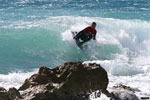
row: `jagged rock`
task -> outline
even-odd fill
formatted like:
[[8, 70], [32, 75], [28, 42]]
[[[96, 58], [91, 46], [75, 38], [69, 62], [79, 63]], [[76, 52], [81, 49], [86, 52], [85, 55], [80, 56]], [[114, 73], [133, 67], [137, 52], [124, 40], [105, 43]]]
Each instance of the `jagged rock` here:
[[88, 64], [83, 64], [80, 62], [69, 62], [67, 63], [63, 63], [65, 64], [52, 69], [45, 67], [41, 67], [38, 73], [33, 75], [28, 79], [25, 82], [19, 89], [21, 92], [22, 90], [21, 95], [22, 95], [24, 99], [22, 100], [86, 100], [91, 92], [94, 91], [99, 90], [106, 91], [106, 90], [108, 83], [108, 79], [107, 72], [99, 65], [95, 64], [91, 64], [87, 65]]

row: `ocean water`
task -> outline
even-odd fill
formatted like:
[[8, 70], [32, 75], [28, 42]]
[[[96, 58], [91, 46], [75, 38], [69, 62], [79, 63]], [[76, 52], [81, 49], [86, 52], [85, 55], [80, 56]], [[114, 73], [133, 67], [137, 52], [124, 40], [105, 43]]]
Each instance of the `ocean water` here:
[[[150, 46], [150, 4], [150, 0], [0, 0], [0, 86], [7, 88], [14, 87], [18, 88], [23, 83], [25, 79], [31, 76], [32, 74], [37, 72], [40, 66], [47, 66], [52, 68], [57, 66], [65, 62], [72, 61], [81, 61], [87, 63], [94, 62], [100, 64], [105, 68], [109, 75], [110, 83], [108, 88], [109, 90], [113, 86], [121, 83], [141, 90], [141, 92], [135, 93], [140, 97], [144, 95], [150, 96]], [[85, 45], [86, 50], [82, 51], [77, 47], [72, 39], [71, 31], [79, 31], [86, 27], [90, 25], [94, 20], [97, 24], [97, 38], [96, 42], [92, 40]], [[106, 100], [106, 98], [102, 96], [101, 100]]]

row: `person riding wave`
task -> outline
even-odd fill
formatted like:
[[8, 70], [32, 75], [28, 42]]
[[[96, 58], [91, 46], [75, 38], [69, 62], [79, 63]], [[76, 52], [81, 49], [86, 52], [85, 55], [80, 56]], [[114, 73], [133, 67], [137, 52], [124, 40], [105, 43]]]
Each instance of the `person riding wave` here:
[[79, 39], [83, 41], [80, 41], [79, 45], [82, 46], [83, 44], [84, 43], [92, 39], [93, 37], [93, 40], [96, 40], [96, 34], [97, 32], [95, 28], [96, 28], [96, 22], [92, 22], [91, 26], [89, 26], [84, 29], [77, 34], [74, 38], [75, 39], [79, 40]]

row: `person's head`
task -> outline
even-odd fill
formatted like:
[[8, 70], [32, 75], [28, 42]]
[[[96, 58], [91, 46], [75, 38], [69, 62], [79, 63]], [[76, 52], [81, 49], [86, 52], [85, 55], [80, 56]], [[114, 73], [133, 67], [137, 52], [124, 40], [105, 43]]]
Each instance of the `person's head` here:
[[96, 22], [92, 22], [91, 27], [95, 29], [96, 25]]

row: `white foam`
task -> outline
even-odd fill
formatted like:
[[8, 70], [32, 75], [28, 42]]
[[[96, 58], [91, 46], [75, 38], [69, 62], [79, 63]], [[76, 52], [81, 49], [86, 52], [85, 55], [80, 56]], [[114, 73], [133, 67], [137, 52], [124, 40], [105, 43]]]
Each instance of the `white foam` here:
[[4, 74], [0, 74], [0, 86], [5, 88], [8, 89], [12, 87], [14, 87], [18, 89], [23, 83], [25, 80], [26, 79], [30, 77], [32, 75], [38, 72], [36, 71], [38, 70], [35, 70], [31, 72], [20, 72], [22, 71], [18, 72], [13, 72], [6, 75]]
[[[109, 82], [108, 89], [109, 91], [113, 91], [113, 86], [115, 86], [119, 84], [124, 84], [122, 85], [131, 86], [129, 87], [136, 89], [134, 90], [138, 90], [140, 91], [135, 91], [135, 94], [139, 97], [137, 98], [146, 97], [150, 97], [150, 84], [149, 86], [150, 80], [149, 76], [150, 74], [150, 67], [142, 66], [136, 66], [125, 64], [124, 64], [118, 62], [106, 60], [104, 61], [100, 61], [101, 60], [97, 61], [87, 61], [83, 63], [94, 63], [101, 64], [104, 69], [108, 72]], [[104, 100], [108, 100], [111, 98], [106, 97], [103, 93], [100, 98], [95, 98], [91, 97], [91, 100], [97, 100], [99, 99]], [[128, 73], [131, 72], [130, 74]], [[122, 67], [123, 66], [125, 67]]]
[[[73, 30], [77, 31], [77, 32], [83, 29], [87, 26], [91, 24], [92, 20], [93, 21], [97, 22], [97, 28], [96, 26], [97, 32], [97, 40], [96, 45], [100, 47], [102, 45], [107, 44], [111, 44], [115, 45], [121, 50], [121, 54], [118, 54], [128, 58], [128, 62], [136, 63], [136, 65], [139, 61], [136, 59], [137, 63], [135, 62], [134, 58], [138, 58], [144, 57], [148, 55], [149, 57], [150, 53], [150, 47], [149, 49], [150, 40], [150, 34], [148, 33], [150, 30], [150, 24], [148, 21], [134, 20], [124, 20], [108, 18], [103, 18], [93, 17], [95, 18], [89, 17], [63, 17], [63, 19], [61, 20], [61, 24], [62, 23], [68, 22], [66, 23], [66, 27], [69, 27], [63, 32], [62, 33], [62, 39], [65, 41], [71, 41], [72, 38], [70, 32]], [[116, 59], [118, 56], [118, 55], [116, 55]], [[58, 17], [57, 21], [59, 19]], [[147, 61], [146, 65], [148, 63]], [[131, 61], [132, 60], [134, 61]]]
[[76, 31], [78, 32], [83, 29], [87, 26], [91, 24], [92, 20], [93, 21], [97, 22], [97, 28], [96, 26], [97, 32], [97, 45], [110, 44], [117, 45], [122, 51], [127, 52], [129, 52], [128, 51], [124, 51], [125, 49], [127, 50], [128, 49], [130, 53], [131, 52], [134, 52], [135, 55], [140, 56], [150, 55], [150, 50], [149, 46], [150, 42], [150, 36], [148, 32], [150, 31], [150, 23], [146, 21], [134, 20], [123, 20], [108, 18], [91, 17], [67, 16], [59, 16], [55, 17], [51, 16], [46, 19], [37, 21], [29, 22], [19, 21], [5, 26], [1, 26], [1, 28], [14, 28], [18, 29], [23, 28], [28, 28], [37, 27], [44, 28], [52, 30], [56, 30], [60, 32], [62, 36], [62, 39], [66, 41], [71, 41], [72, 39], [72, 37], [70, 33], [72, 31]]
[[149, 81], [150, 83], [149, 74], [138, 74], [140, 75], [128, 76], [129, 77], [122, 76], [118, 77], [109, 75], [109, 81], [110, 79], [109, 88], [112, 88], [112, 86], [122, 83], [120, 84], [123, 84], [127, 86], [129, 86], [133, 88], [139, 89], [141, 92], [136, 91], [136, 93], [140, 98], [143, 94], [144, 95], [150, 96], [150, 91], [149, 90], [150, 88]]
[[135, 75], [143, 73], [143, 74], [149, 70], [147, 68], [146, 70], [143, 66], [139, 66], [130, 64], [123, 62], [122, 62], [115, 60], [99, 60], [97, 61], [86, 61], [83, 63], [95, 63], [99, 64], [108, 72], [112, 75], [117, 76], [128, 76]]

